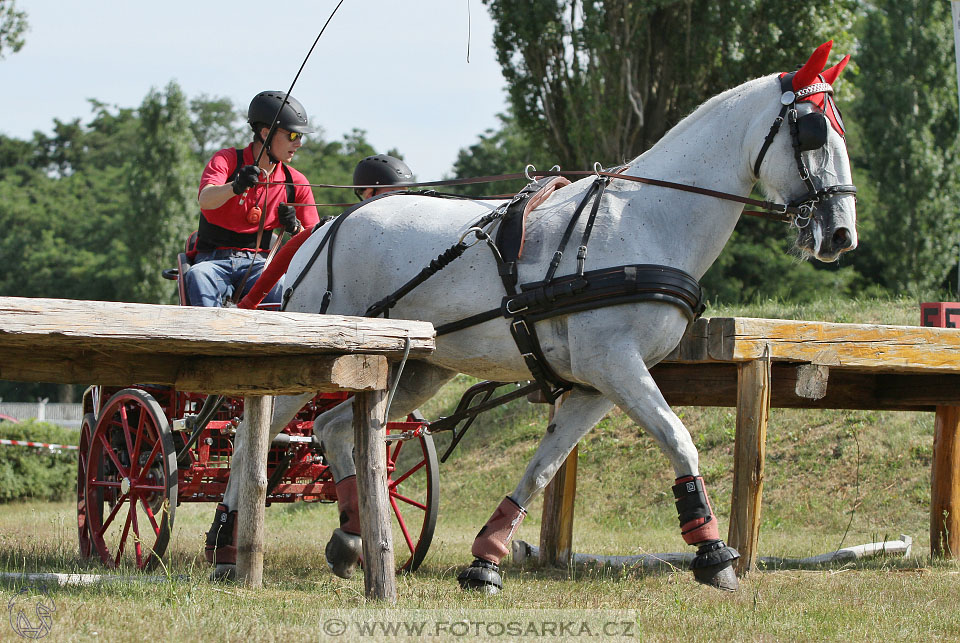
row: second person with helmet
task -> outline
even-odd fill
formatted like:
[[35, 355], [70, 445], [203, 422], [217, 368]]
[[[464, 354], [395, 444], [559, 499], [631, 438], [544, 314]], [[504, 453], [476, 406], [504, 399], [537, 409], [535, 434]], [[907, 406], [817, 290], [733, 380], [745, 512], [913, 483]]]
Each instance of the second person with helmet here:
[[356, 166], [353, 176], [353, 184], [357, 186], [375, 186], [363, 188], [359, 187], [354, 188], [355, 195], [362, 201], [377, 195], [402, 189], [403, 185], [410, 185], [413, 181], [413, 174], [410, 168], [402, 160], [386, 154], [379, 154], [364, 158]]

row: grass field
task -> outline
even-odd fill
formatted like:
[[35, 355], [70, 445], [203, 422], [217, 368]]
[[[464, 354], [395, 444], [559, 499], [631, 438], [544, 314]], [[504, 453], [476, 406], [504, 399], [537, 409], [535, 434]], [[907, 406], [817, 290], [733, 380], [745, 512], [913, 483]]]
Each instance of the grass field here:
[[[342, 581], [328, 572], [321, 551], [337, 519], [334, 506], [314, 504], [276, 505], [266, 510], [267, 547], [263, 590], [208, 583], [202, 557], [203, 534], [212, 519], [213, 505], [183, 504], [179, 509], [165, 567], [150, 574], [151, 578], [89, 587], [46, 587], [55, 607], [49, 640], [309, 640], [517, 638], [584, 638], [664, 640], [952, 640], [960, 638], [960, 564], [928, 558], [929, 490], [933, 414], [772, 410], [769, 429], [760, 554], [798, 557], [823, 553], [845, 546], [910, 535], [915, 543], [912, 557], [871, 559], [855, 566], [813, 571], [754, 572], [732, 596], [698, 585], [688, 572], [646, 575], [600, 569], [547, 570], [504, 565], [504, 593], [492, 599], [459, 591], [454, 577], [469, 561], [472, 538], [504, 494], [512, 489], [546, 425], [546, 408], [518, 401], [484, 415], [441, 469], [441, 507], [436, 538], [420, 571], [399, 578], [398, 607], [388, 610], [364, 600], [362, 576]], [[684, 551], [670, 492], [673, 472], [651, 439], [622, 414], [614, 411], [580, 445], [574, 549], [583, 553], [620, 554]], [[104, 572], [98, 564], [78, 558], [73, 502], [0, 504], [0, 572]], [[702, 470], [725, 533], [729, 509], [735, 410], [685, 407], [677, 409], [700, 449]], [[916, 325], [919, 316], [917, 302], [898, 300], [816, 304], [798, 308], [771, 302], [748, 308], [708, 310], [707, 316], [737, 315]], [[423, 410], [427, 418], [444, 415], [472, 380], [460, 376]], [[37, 583], [4, 585], [3, 598], [31, 610], [42, 595]], [[537, 501], [516, 537], [537, 543], [541, 508]], [[0, 623], [0, 640], [20, 640], [12, 626]], [[441, 449], [449, 438], [437, 436]]]

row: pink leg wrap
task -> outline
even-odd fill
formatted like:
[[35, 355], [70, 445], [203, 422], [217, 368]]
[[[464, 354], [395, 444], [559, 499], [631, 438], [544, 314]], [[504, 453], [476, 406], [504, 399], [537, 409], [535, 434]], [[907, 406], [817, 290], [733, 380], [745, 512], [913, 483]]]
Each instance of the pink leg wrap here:
[[[687, 544], [694, 545], [701, 543], [720, 539], [718, 523], [711, 506], [705, 490], [701, 476], [685, 476], [676, 480], [675, 493], [677, 497], [678, 511], [682, 516], [685, 510], [679, 505], [682, 501], [686, 503], [690, 502], [691, 496], [695, 496], [698, 487], [702, 491], [705, 508], [709, 515], [705, 517], [698, 517], [681, 524], [681, 533], [684, 540]], [[677, 488], [679, 488], [682, 495], [678, 495]]]
[[337, 499], [340, 516], [340, 529], [345, 532], [350, 534], [359, 535], [361, 532], [360, 526], [357, 481], [356, 475], [352, 475], [336, 483]]
[[515, 533], [526, 514], [526, 510], [518, 505], [509, 497], [505, 497], [491, 517], [480, 531], [472, 546], [472, 554], [476, 557], [497, 564], [509, 553], [509, 545]]

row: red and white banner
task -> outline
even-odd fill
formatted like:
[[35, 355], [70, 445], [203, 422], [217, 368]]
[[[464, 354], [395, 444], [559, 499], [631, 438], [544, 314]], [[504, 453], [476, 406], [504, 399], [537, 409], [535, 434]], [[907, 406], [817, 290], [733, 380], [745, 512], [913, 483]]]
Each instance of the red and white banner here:
[[60, 449], [61, 450], [77, 450], [80, 448], [74, 445], [68, 445], [45, 443], [29, 441], [2, 439], [0, 439], [0, 445], [17, 446], [22, 446], [42, 448], [46, 448], [52, 450]]

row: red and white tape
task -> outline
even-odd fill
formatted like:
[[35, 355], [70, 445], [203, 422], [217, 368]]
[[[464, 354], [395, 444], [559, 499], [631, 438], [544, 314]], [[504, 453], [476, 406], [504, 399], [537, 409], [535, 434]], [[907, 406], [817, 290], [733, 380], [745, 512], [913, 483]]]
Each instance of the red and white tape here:
[[0, 445], [17, 446], [22, 446], [42, 448], [47, 448], [52, 450], [56, 449], [79, 450], [79, 446], [71, 445], [53, 444], [29, 441], [2, 439], [0, 439]]

